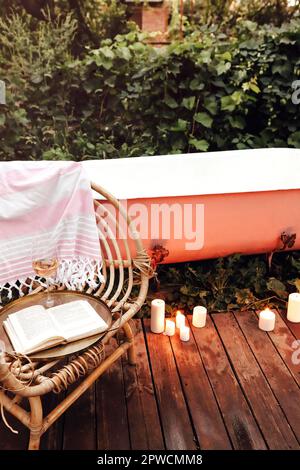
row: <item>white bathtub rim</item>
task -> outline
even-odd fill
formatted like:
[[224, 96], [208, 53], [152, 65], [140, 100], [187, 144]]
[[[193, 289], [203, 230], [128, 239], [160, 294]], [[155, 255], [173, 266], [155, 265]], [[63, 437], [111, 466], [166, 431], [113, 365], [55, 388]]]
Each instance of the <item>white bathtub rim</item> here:
[[300, 149], [281, 148], [265, 149], [237, 150], [233, 151], [155, 156], [104, 160], [88, 160], [83, 162], [86, 171], [92, 181], [104, 187], [119, 199], [143, 199], [163, 197], [172, 197], [245, 193], [272, 191], [293, 190], [300, 189]]

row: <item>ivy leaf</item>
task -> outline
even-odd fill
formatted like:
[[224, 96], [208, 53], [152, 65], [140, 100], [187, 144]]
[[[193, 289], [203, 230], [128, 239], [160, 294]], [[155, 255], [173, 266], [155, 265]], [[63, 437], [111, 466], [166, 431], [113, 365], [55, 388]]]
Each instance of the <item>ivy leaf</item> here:
[[202, 61], [202, 63], [209, 64], [211, 61], [211, 51], [209, 50], [203, 50], [202, 52], [201, 50], [200, 57]]
[[190, 89], [193, 91], [198, 90], [202, 90], [205, 86], [203, 82], [201, 82], [199, 78], [194, 78], [190, 83]]
[[287, 293], [285, 284], [284, 284], [279, 280], [275, 278], [270, 278], [267, 283], [267, 287], [270, 291], [275, 293], [278, 297], [282, 298], [286, 298], [288, 297], [288, 293]]
[[114, 58], [114, 54], [111, 48], [107, 46], [105, 46], [100, 49], [101, 54], [108, 59], [112, 59]]
[[287, 37], [282, 37], [279, 42], [280, 44], [284, 44], [291, 45], [296, 44], [296, 41], [291, 39]]
[[231, 53], [228, 51], [224, 52], [222, 55], [221, 53], [221, 58], [225, 61], [231, 61], [232, 59]]
[[182, 119], [178, 119], [177, 122], [177, 124], [175, 126], [171, 127], [171, 130], [175, 132], [179, 132], [186, 131], [188, 124], [189, 124], [188, 121]]
[[127, 61], [129, 61], [131, 57], [131, 55], [130, 51], [128, 47], [127, 47], [124, 46], [117, 49], [117, 53], [118, 57]]
[[289, 136], [288, 140], [288, 144], [296, 148], [300, 147], [300, 131], [296, 131]]
[[250, 87], [250, 91], [251, 89], [254, 93], [258, 94], [262, 91], [260, 89], [255, 83], [251, 82], [249, 86]]
[[112, 60], [109, 59], [103, 56], [99, 57], [101, 56], [95, 58], [95, 61], [98, 67], [103, 66], [106, 70], [110, 70], [112, 68], [113, 64]]
[[216, 99], [214, 96], [211, 96], [204, 99], [204, 105], [203, 105], [212, 115], [216, 115], [217, 113], [218, 107]]
[[227, 111], [231, 112], [235, 110], [236, 105], [231, 96], [223, 96], [221, 99], [221, 110], [226, 111]]
[[204, 112], [199, 112], [201, 113], [196, 113], [194, 117], [195, 121], [201, 124], [205, 127], [207, 128], [211, 128], [213, 121], [213, 120], [209, 114]]
[[240, 129], [244, 129], [246, 124], [244, 118], [241, 116], [229, 116], [229, 121], [232, 127], [235, 128]]
[[178, 104], [175, 99], [168, 94], [166, 94], [164, 100], [164, 101], [167, 105], [168, 106], [172, 109], [174, 109], [178, 107]]
[[192, 138], [189, 140], [189, 144], [195, 147], [197, 150], [202, 151], [207, 151], [209, 147], [209, 143], [204, 139], [199, 140], [194, 138]]
[[287, 61], [285, 61], [281, 63], [277, 63], [273, 64], [272, 69], [272, 73], [275, 74], [277, 73], [283, 77], [287, 77], [290, 72], [291, 67], [289, 62]]
[[187, 97], [182, 100], [182, 106], [189, 110], [192, 110], [194, 108], [195, 102], [195, 96], [190, 96], [192, 97]]
[[221, 109], [227, 111], [234, 111], [237, 105], [238, 105], [242, 102], [243, 98], [243, 91], [237, 91], [232, 94], [233, 95], [223, 96], [221, 99]]
[[223, 62], [223, 61], [219, 63], [216, 68], [217, 72], [218, 77], [219, 76], [227, 72], [231, 67], [231, 63], [229, 62]]

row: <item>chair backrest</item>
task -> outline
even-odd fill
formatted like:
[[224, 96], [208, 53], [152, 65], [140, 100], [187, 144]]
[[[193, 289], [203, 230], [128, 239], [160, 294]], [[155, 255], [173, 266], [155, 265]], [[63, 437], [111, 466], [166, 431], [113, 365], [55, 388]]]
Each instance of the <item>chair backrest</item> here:
[[[126, 212], [122, 204], [113, 196], [103, 188], [93, 183], [91, 188], [99, 194], [99, 200], [95, 200], [95, 205], [96, 217], [103, 260], [103, 273], [105, 281], [94, 294], [102, 299], [115, 312], [122, 309], [138, 311], [144, 302], [148, 291], [149, 278], [154, 274], [150, 263], [150, 259], [143, 246], [135, 225]], [[133, 296], [132, 290], [134, 286], [138, 288]]]
[[[143, 246], [138, 233], [133, 222], [128, 216], [125, 209], [119, 201], [102, 187], [92, 183], [91, 187], [100, 197], [94, 200], [95, 207], [95, 211], [103, 262], [102, 273], [105, 281], [96, 289], [86, 288], [81, 290], [100, 298], [111, 308], [112, 312], [127, 311], [127, 317], [131, 317], [140, 309], [144, 302], [147, 295], [148, 289], [149, 278], [154, 274], [150, 264], [150, 259]], [[34, 289], [26, 289], [22, 292], [25, 294], [30, 294], [42, 291], [45, 287], [41, 285], [36, 285]], [[55, 286], [58, 289], [65, 289], [66, 285]]]

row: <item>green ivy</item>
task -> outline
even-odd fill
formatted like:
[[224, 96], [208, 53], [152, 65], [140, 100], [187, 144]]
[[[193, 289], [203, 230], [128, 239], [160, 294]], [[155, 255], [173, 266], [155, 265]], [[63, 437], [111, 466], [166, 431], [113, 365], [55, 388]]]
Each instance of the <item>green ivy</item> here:
[[166, 310], [169, 315], [174, 315], [178, 309], [190, 314], [194, 306], [199, 305], [206, 306], [210, 312], [218, 312], [253, 309], [258, 310], [267, 306], [285, 309], [289, 293], [300, 290], [300, 251], [286, 253], [274, 253], [272, 267], [269, 269], [266, 255], [257, 255], [247, 256], [235, 255], [223, 258], [171, 265], [162, 265], [158, 267], [157, 278], [152, 283], [147, 305], [143, 309], [140, 315], [149, 315], [151, 299], [157, 297], [163, 298], [166, 302]]
[[259, 26], [249, 21], [240, 24], [226, 35], [214, 27], [195, 32], [181, 42], [174, 42], [165, 48], [157, 49], [146, 43], [146, 35], [134, 31], [102, 41], [100, 49], [88, 49], [79, 57], [73, 57], [72, 46], [77, 27], [76, 22], [70, 15], [53, 23], [40, 22], [33, 26], [27, 15], [15, 15], [0, 21], [0, 57], [1, 77], [7, 82], [7, 107], [0, 107], [0, 156], [1, 160], [22, 159], [90, 159], [263, 147], [300, 146], [299, 125], [299, 107], [291, 102], [292, 84], [300, 76], [300, 19], [279, 27]]

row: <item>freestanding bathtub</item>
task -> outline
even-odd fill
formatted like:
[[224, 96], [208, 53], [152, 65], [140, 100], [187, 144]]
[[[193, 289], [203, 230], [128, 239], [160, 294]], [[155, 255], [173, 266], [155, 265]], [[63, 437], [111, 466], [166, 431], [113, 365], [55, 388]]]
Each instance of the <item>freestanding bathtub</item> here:
[[136, 222], [146, 248], [151, 249], [156, 245], [161, 245], [169, 251], [166, 263], [187, 261], [224, 256], [235, 253], [251, 254], [271, 251], [279, 247], [280, 236], [283, 232], [298, 234], [293, 249], [300, 249], [300, 149], [256, 149], [248, 150], [119, 159], [85, 161], [84, 165], [92, 181], [103, 186], [122, 201], [128, 212]]

